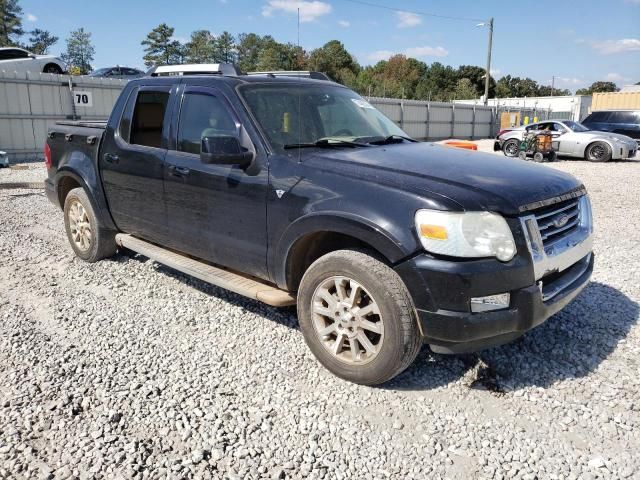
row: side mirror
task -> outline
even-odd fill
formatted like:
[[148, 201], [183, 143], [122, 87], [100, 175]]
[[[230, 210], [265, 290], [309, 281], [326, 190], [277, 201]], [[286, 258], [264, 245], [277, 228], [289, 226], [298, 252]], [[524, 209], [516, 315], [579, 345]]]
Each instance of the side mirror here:
[[206, 164], [238, 165], [242, 167], [248, 166], [253, 160], [254, 154], [241, 146], [239, 138], [232, 135], [221, 135], [217, 136], [208, 136], [201, 139], [201, 161]]

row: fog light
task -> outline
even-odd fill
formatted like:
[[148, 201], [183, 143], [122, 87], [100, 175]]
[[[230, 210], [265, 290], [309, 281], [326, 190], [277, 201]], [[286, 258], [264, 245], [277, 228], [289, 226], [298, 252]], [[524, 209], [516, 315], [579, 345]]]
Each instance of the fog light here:
[[499, 294], [480, 297], [472, 297], [470, 301], [471, 307], [471, 311], [475, 313], [503, 309], [508, 307], [510, 302], [510, 293], [502, 293], [504, 294]]

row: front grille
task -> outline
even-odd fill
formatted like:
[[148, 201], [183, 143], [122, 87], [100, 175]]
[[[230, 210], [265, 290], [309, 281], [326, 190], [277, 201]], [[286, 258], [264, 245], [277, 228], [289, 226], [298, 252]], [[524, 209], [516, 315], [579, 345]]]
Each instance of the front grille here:
[[579, 198], [568, 200], [541, 208], [533, 212], [535, 216], [541, 238], [544, 246], [549, 245], [569, 235], [579, 227], [580, 219], [580, 213]]

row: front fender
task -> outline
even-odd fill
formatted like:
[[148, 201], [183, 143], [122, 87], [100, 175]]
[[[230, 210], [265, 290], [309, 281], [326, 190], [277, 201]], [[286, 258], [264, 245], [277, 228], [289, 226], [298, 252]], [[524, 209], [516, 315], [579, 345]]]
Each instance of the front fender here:
[[[379, 226], [372, 223], [365, 218], [351, 213], [328, 211], [311, 213], [294, 221], [285, 231], [271, 256], [270, 269], [273, 273], [274, 280], [282, 288], [286, 288], [289, 257], [293, 247], [298, 240], [310, 234], [322, 232], [338, 233], [350, 236], [370, 246], [386, 258], [390, 263], [394, 264], [412, 254], [415, 250], [415, 243], [411, 238], [399, 239]], [[411, 232], [406, 232], [409, 237]]]

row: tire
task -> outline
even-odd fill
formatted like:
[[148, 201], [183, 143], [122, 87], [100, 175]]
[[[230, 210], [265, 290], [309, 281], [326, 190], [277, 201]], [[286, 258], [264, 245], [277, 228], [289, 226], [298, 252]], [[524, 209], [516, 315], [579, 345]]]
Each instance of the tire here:
[[511, 139], [504, 142], [502, 149], [505, 156], [510, 157], [518, 157], [519, 147], [520, 141], [516, 139]]
[[588, 146], [585, 151], [585, 159], [589, 161], [596, 162], [606, 162], [610, 160], [612, 156], [612, 151], [610, 146], [608, 143], [601, 141], [596, 141], [589, 145]]
[[[307, 345], [321, 364], [336, 376], [351, 382], [366, 385], [376, 385], [386, 382], [407, 368], [414, 360], [422, 345], [414, 306], [408, 291], [398, 274], [383, 262], [365, 252], [356, 250], [340, 250], [328, 254], [315, 261], [304, 274], [298, 293], [297, 304], [299, 323]], [[359, 317], [358, 312], [366, 309], [367, 313]]]
[[525, 151], [520, 151], [518, 155], [518, 158], [522, 160], [527, 160], [527, 155]]
[[533, 156], [533, 161], [539, 163], [543, 162], [544, 160], [544, 155], [540, 152], [535, 152]]
[[92, 263], [115, 254], [117, 249], [114, 232], [106, 229], [100, 225], [87, 195], [83, 188], [75, 188], [70, 191], [65, 199], [64, 206], [64, 217], [65, 227], [68, 239], [75, 254], [83, 260]]
[[63, 74], [62, 70], [58, 65], [54, 64], [46, 64], [44, 68], [43, 69], [43, 73], [59, 74]]
[[555, 151], [550, 151], [548, 154], [547, 159], [549, 162], [553, 162], [557, 160], [557, 155]]

